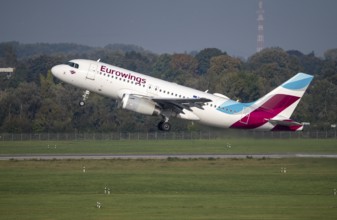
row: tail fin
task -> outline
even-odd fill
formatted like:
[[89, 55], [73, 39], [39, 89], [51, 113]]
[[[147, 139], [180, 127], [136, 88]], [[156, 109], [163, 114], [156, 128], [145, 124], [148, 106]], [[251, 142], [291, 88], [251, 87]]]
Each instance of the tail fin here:
[[285, 118], [289, 119], [297, 106], [306, 90], [314, 76], [303, 73], [298, 73], [293, 77], [288, 80], [281, 85], [270, 92], [255, 102], [255, 106], [256, 105], [266, 110], [270, 110], [278, 113], [274, 116], [279, 115]]
[[[251, 107], [253, 110], [247, 115], [239, 121], [233, 124], [232, 127], [241, 128], [250, 128], [252, 129], [257, 128], [261, 129], [284, 130], [302, 130], [303, 126], [301, 124], [290, 119], [291, 116], [309, 85], [314, 76], [303, 73], [298, 73], [293, 77], [282, 84], [252, 104]], [[242, 121], [247, 122], [242, 125]]]

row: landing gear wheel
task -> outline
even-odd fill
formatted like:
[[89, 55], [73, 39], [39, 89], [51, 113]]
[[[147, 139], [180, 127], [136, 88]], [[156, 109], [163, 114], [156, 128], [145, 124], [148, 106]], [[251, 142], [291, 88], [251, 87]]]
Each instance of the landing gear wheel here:
[[170, 131], [171, 127], [171, 124], [167, 122], [160, 122], [158, 125], [158, 129], [164, 131]]
[[80, 105], [81, 107], [85, 105], [85, 102], [84, 101], [80, 101], [79, 103], [79, 107]]
[[82, 96], [82, 100], [79, 102], [79, 106], [83, 107], [85, 105], [85, 101], [88, 99], [90, 92], [89, 90], [85, 90]]

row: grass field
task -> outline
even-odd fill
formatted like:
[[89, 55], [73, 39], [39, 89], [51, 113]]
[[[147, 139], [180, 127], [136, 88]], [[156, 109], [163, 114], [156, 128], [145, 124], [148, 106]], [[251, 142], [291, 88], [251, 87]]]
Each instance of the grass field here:
[[[337, 219], [337, 196], [333, 196], [333, 189], [337, 187], [337, 159], [304, 159], [292, 158], [290, 159], [242, 159], [154, 160], [62, 160], [40, 161], [0, 161], [0, 219], [137, 219], [276, 219]], [[104, 194], [104, 187], [110, 188], [110, 195]], [[95, 206], [98, 201], [102, 203], [100, 210]], [[281, 168], [286, 168], [287, 173], [281, 173]], [[82, 171], [84, 165], [87, 172]]]
[[[290, 158], [276, 159], [202, 159], [180, 160], [173, 157], [165, 160], [18, 160], [0, 161], [0, 219], [146, 219], [283, 219], [337, 219], [337, 196], [333, 195], [337, 185], [337, 159]], [[18, 154], [221, 154], [298, 153], [321, 154], [337, 154], [337, 141], [333, 139], [230, 139], [224, 140], [109, 141], [52, 141], [0, 142], [0, 155]], [[103, 194], [105, 187], [110, 188], [110, 195]], [[98, 201], [103, 205], [100, 209], [95, 206]]]
[[60, 141], [0, 141], [0, 154], [88, 154], [175, 154], [229, 154], [286, 153], [318, 153], [337, 154], [337, 139], [214, 139], [212, 140], [155, 140], [149, 141], [145, 140], [133, 141]]

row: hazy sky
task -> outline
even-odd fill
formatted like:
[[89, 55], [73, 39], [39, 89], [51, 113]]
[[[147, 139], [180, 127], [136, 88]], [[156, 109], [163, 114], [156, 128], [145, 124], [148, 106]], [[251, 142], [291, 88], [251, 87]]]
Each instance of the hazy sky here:
[[[56, 43], [62, 42], [73, 43], [102, 47], [108, 44], [121, 43], [138, 45], [157, 53], [179, 53], [203, 49], [209, 47], [215, 47], [227, 52], [231, 55], [247, 57], [255, 53], [256, 49], [258, 0], [0, 0], [0, 42], [17, 41], [24, 43], [35, 43], [39, 42]], [[320, 57], [328, 49], [337, 48], [337, 0], [264, 0], [265, 20], [265, 47], [272, 47], [278, 46], [286, 50], [293, 49], [299, 50], [306, 54], [313, 51]]]

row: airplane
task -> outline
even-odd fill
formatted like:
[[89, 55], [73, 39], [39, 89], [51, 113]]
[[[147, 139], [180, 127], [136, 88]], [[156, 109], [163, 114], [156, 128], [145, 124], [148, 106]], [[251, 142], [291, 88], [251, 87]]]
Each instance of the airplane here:
[[52, 67], [51, 72], [55, 77], [64, 82], [85, 90], [83, 97], [79, 104], [83, 107], [91, 91], [92, 92], [117, 100], [118, 107], [146, 115], [160, 116], [162, 118], [158, 125], [158, 129], [164, 131], [168, 131], [172, 128], [168, 120], [172, 117], [195, 121], [206, 125], [223, 128], [251, 129], [267, 131], [298, 131], [303, 129], [303, 125], [289, 118], [294, 111], [314, 76], [300, 72], [264, 96], [253, 102], [243, 103], [232, 100], [226, 96], [218, 93], [213, 94], [170, 82], [104, 63], [99, 60], [74, 59], [64, 64], [60, 64]]

